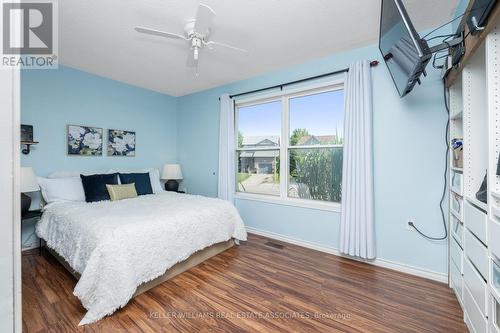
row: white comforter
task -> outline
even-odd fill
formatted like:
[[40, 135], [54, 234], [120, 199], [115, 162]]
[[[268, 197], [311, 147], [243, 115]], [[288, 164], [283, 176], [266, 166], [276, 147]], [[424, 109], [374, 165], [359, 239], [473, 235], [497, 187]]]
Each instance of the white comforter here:
[[195, 252], [216, 243], [231, 239], [246, 240], [246, 233], [243, 222], [234, 206], [228, 202], [204, 197], [166, 192], [160, 194], [143, 196], [132, 199], [94, 203], [72, 202], [53, 203], [47, 206], [41, 220], [36, 227], [37, 235], [45, 240], [48, 246], [58, 252], [81, 277], [76, 286], [74, 292], [88, 311], [80, 323], [81, 325], [94, 322], [126, 305], [136, 291], [137, 286], [158, 277], [175, 264], [186, 259]]

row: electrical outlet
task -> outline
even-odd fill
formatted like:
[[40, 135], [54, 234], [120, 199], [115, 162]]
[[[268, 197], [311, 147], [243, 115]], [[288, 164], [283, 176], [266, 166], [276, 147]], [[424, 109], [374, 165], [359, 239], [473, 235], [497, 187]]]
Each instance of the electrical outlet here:
[[406, 229], [409, 231], [415, 231], [415, 229], [413, 225], [414, 223], [413, 219], [409, 219], [407, 220]]

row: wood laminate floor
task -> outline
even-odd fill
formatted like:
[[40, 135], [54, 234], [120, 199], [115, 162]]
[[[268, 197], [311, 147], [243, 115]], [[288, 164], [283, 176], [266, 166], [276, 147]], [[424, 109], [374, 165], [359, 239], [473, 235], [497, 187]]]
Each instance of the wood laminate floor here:
[[[122, 309], [95, 324], [79, 327], [78, 323], [86, 311], [72, 294], [76, 281], [60, 264], [48, 254], [40, 256], [36, 253], [23, 256], [23, 332], [210, 332], [214, 331], [239, 332], [468, 332], [462, 320], [463, 314], [451, 290], [444, 284], [416, 277], [250, 234], [249, 241], [238, 247], [232, 248], [192, 269], [133, 299]], [[284, 247], [270, 246], [267, 242], [278, 243]]]

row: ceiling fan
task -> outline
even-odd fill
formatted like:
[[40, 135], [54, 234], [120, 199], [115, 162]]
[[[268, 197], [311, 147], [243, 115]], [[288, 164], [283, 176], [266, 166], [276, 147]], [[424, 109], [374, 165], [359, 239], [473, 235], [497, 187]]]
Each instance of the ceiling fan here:
[[187, 66], [197, 68], [201, 50], [205, 47], [212, 49], [215, 47], [221, 47], [243, 52], [247, 52], [247, 50], [237, 47], [208, 39], [213, 21], [216, 15], [213, 9], [208, 6], [208, 5], [200, 3], [197, 12], [196, 19], [189, 20], [184, 27], [185, 34], [181, 34], [162, 31], [150, 28], [140, 26], [136, 26], [135, 29], [137, 32], [151, 35], [174, 39], [182, 39], [190, 43], [190, 54], [188, 55]]

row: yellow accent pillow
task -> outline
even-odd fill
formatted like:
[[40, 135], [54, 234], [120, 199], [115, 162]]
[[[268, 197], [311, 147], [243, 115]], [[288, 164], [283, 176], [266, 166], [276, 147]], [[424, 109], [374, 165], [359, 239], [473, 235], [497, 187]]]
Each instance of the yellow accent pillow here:
[[134, 198], [138, 196], [135, 185], [135, 183], [130, 183], [132, 184], [112, 185], [106, 184], [107, 189], [110, 196], [111, 201], [121, 200], [123, 199]]

